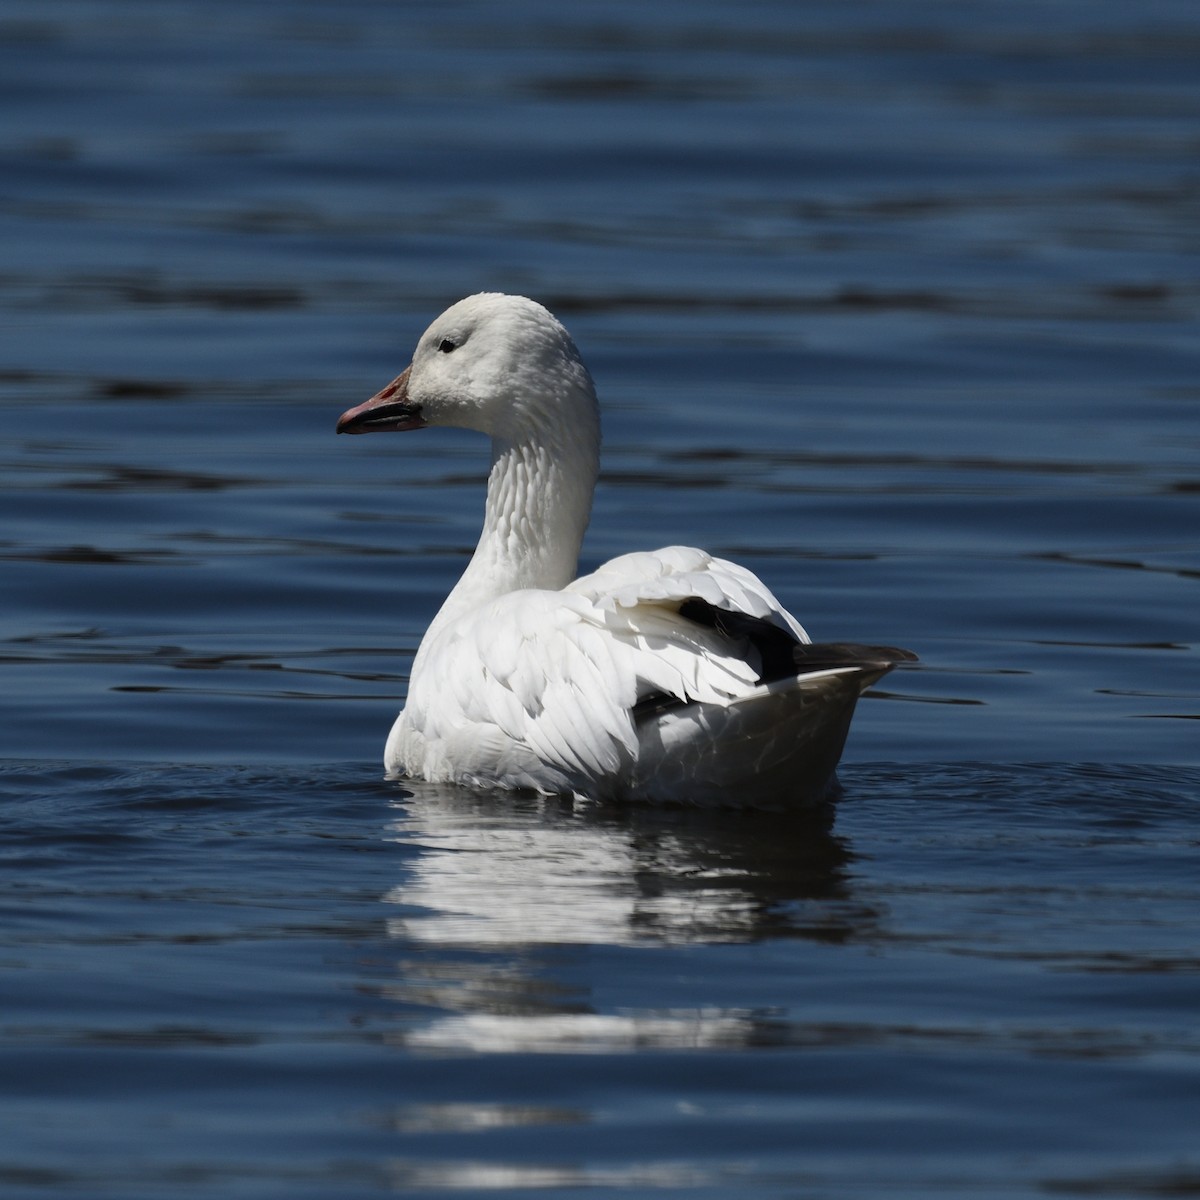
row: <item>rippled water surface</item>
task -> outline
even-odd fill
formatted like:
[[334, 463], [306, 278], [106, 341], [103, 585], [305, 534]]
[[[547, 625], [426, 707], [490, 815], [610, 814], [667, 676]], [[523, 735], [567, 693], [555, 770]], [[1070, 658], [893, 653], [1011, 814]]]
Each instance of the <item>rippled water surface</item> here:
[[[761, 1197], [1200, 1195], [1200, 602], [1200, 12], [1187, 0], [985, 3], [410, 4], [9, 0], [0, 11], [0, 410], [7, 434], [0, 452], [0, 1191], [10, 1197], [333, 1197], [604, 1192]], [[891, 675], [859, 706], [833, 832], [766, 815], [619, 810], [383, 782], [378, 762], [416, 644], [477, 535], [486, 447], [465, 433], [334, 440], [333, 420], [394, 375], [432, 315], [481, 288], [525, 292], [548, 303], [576, 334], [605, 404], [605, 464], [584, 559], [682, 540], [738, 558], [764, 577], [816, 636], [910, 645], [922, 663]]]

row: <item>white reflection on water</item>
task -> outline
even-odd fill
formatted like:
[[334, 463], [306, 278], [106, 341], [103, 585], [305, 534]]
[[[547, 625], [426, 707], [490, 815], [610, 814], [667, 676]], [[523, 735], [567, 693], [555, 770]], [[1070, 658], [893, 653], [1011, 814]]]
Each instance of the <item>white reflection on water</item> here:
[[638, 1049], [731, 1048], [771, 1039], [780, 1014], [748, 1009], [663, 1002], [654, 1006], [598, 1012], [587, 995], [564, 985], [550, 962], [560, 950], [741, 942], [777, 935], [841, 941], [876, 923], [879, 914], [850, 900], [843, 871], [850, 854], [817, 816], [801, 822], [777, 815], [577, 807], [568, 802], [408, 783], [385, 836], [421, 849], [384, 899], [399, 911], [387, 921], [387, 932], [402, 949], [392, 978], [378, 986], [379, 993], [413, 1014], [413, 1020], [390, 1033], [387, 1040], [412, 1050], [437, 1053], [619, 1053]]
[[388, 922], [390, 935], [415, 943], [466, 946], [520, 946], [558, 944], [628, 946], [649, 942], [740, 941], [763, 934], [783, 921], [795, 935], [805, 900], [833, 901], [809, 932], [814, 936], [841, 938], [847, 913], [843, 870], [849, 854], [819, 816], [782, 822], [777, 815], [577, 807], [556, 799], [520, 797], [409, 783], [387, 836], [424, 850], [386, 899], [408, 910]]
[[410, 1050], [488, 1054], [537, 1053], [607, 1054], [644, 1050], [683, 1049], [737, 1049], [753, 1042], [763, 1021], [755, 1014], [711, 1008], [700, 1008], [692, 1010], [650, 1011], [611, 1014], [573, 1013], [527, 1015], [469, 1014], [441, 1019], [401, 1036], [398, 1041]]
[[589, 1119], [585, 1109], [515, 1104], [479, 1102], [470, 1103], [429, 1103], [405, 1105], [381, 1115], [378, 1123], [398, 1133], [470, 1133], [503, 1129], [560, 1125], [583, 1124]]
[[711, 1186], [732, 1173], [726, 1168], [719, 1172], [705, 1171], [687, 1162], [658, 1162], [613, 1166], [567, 1166], [468, 1161], [423, 1163], [395, 1162], [390, 1173], [392, 1186], [398, 1189], [505, 1191], [517, 1188], [536, 1190], [586, 1187], [623, 1188], [637, 1187], [654, 1189]]

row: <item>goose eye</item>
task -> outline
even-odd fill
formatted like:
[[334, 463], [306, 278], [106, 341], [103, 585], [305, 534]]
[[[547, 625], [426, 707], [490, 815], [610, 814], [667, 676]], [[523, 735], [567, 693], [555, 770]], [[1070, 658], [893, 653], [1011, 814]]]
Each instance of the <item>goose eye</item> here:
[[438, 352], [449, 354], [457, 348], [457, 343], [447, 337], [438, 344]]

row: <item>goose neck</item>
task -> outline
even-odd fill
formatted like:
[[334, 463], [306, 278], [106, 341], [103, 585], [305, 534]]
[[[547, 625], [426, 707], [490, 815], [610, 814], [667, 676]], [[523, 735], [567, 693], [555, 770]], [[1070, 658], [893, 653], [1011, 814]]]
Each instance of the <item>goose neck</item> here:
[[469, 565], [434, 621], [438, 627], [498, 596], [523, 588], [561, 589], [575, 576], [583, 536], [588, 522], [598, 467], [598, 444], [582, 444], [566, 448], [541, 437], [513, 441], [494, 439], [482, 533]]

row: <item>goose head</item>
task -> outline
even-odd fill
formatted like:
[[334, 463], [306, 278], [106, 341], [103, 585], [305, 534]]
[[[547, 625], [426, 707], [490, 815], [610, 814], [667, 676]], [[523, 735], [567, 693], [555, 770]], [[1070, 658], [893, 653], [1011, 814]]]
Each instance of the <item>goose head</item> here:
[[338, 434], [416, 430], [428, 426], [460, 427], [482, 432], [501, 442], [517, 443], [572, 427], [586, 441], [598, 436], [594, 385], [568, 332], [543, 306], [528, 298], [497, 293], [481, 293], [461, 300], [442, 313], [419, 338], [410, 367], [370, 399], [344, 413], [337, 422]]

